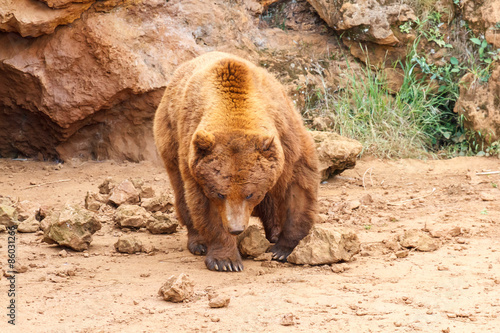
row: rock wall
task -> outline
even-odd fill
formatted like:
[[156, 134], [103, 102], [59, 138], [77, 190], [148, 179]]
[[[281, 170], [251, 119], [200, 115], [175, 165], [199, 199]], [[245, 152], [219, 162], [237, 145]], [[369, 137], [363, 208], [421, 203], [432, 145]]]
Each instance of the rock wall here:
[[[0, 0], [0, 75], [0, 156], [25, 156], [66, 160], [73, 157], [101, 159], [126, 159], [134, 161], [157, 158], [151, 132], [152, 117], [170, 75], [179, 64], [198, 55], [215, 49], [235, 53], [257, 62], [270, 63], [277, 53], [297, 54], [305, 49], [306, 44], [311, 54], [305, 54], [311, 62], [317, 57], [326, 57], [326, 53], [335, 48], [335, 43], [325, 35], [315, 35], [309, 25], [300, 33], [292, 30], [285, 31], [271, 27], [259, 28], [260, 16], [264, 8], [258, 1], [190, 0], [110, 0], [106, 1], [80, 0]], [[298, 22], [296, 26], [305, 27]]]
[[[172, 72], [181, 63], [207, 51], [217, 50], [230, 52], [247, 58], [270, 70], [286, 85], [299, 108], [307, 103], [307, 98], [319, 89], [337, 91], [345, 86], [343, 80], [346, 63], [344, 59], [346, 45], [354, 56], [366, 62], [368, 53], [371, 63], [383, 67], [386, 61], [392, 64], [406, 55], [407, 45], [414, 36], [399, 32], [399, 24], [415, 18], [412, 8], [397, 0], [243, 0], [239, 1], [207, 0], [0, 0], [0, 157], [23, 156], [65, 160], [75, 157], [86, 159], [125, 159], [133, 161], [156, 158], [151, 129], [154, 112]], [[484, 32], [488, 41], [495, 44], [499, 16], [500, 0], [463, 1], [460, 9], [475, 31]], [[458, 111], [473, 109], [472, 103], [482, 103], [463, 91]], [[454, 8], [449, 0], [438, 0], [447, 8]], [[498, 112], [498, 107], [492, 106], [487, 113]], [[350, 67], [359, 66], [350, 59]], [[495, 91], [495, 83], [488, 89]], [[338, 43], [340, 35], [344, 46]]]
[[485, 83], [471, 73], [466, 75], [462, 80], [462, 84], [460, 90], [460, 96], [455, 106], [454, 111], [465, 117], [465, 126], [471, 129], [476, 133], [481, 133], [481, 135], [476, 135], [475, 140], [481, 150], [488, 146], [493, 142], [500, 140], [500, 65], [493, 71], [489, 81]]

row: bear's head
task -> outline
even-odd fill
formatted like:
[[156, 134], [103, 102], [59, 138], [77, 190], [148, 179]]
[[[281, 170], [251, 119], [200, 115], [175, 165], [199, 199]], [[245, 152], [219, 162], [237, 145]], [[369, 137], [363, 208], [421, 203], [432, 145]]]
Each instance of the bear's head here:
[[248, 224], [250, 216], [255, 206], [263, 200], [267, 192], [275, 185], [283, 170], [284, 160], [283, 149], [277, 136], [253, 132], [233, 131], [228, 133], [220, 132], [211, 133], [204, 130], [197, 130], [193, 136], [190, 149], [189, 166], [192, 175], [203, 191], [205, 195], [217, 209], [222, 223], [227, 231], [234, 235], [241, 233]]

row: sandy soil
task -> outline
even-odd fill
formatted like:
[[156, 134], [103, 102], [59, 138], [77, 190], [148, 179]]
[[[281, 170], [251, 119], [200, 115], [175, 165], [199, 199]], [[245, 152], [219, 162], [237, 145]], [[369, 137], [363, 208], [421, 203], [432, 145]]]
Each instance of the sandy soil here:
[[[7, 279], [0, 278], [0, 332], [248, 332], [312, 331], [353, 332], [498, 332], [500, 323], [500, 174], [475, 176], [477, 172], [500, 171], [500, 160], [492, 158], [462, 158], [440, 161], [419, 161], [415, 160], [385, 161], [364, 158], [356, 167], [321, 185], [320, 194], [323, 221], [357, 232], [363, 248], [354, 261], [330, 266], [310, 267], [244, 260], [245, 271], [241, 273], [219, 273], [206, 270], [202, 257], [191, 255], [186, 248], [186, 232], [184, 228], [171, 235], [154, 235], [147, 232], [133, 232], [146, 244], [151, 244], [160, 250], [152, 254], [118, 254], [112, 246], [123, 232], [108, 222], [95, 235], [89, 252], [80, 253], [68, 250], [68, 257], [60, 256], [61, 247], [41, 243], [41, 234], [17, 234], [17, 260], [29, 269], [17, 275], [17, 315], [15, 328], [7, 324]], [[68, 163], [59, 169], [55, 164], [44, 162], [0, 160], [0, 193], [61, 208], [66, 202], [82, 204], [87, 191], [95, 191], [106, 177], [111, 176], [118, 180], [141, 177], [159, 193], [169, 188], [166, 174], [161, 167], [148, 163], [137, 164], [104, 162]], [[433, 252], [411, 251], [406, 258], [395, 258], [393, 238], [412, 228], [429, 230], [440, 235], [441, 248]], [[157, 296], [158, 290], [170, 275], [186, 273], [195, 281], [195, 296], [183, 303], [169, 303]], [[214, 310], [208, 306], [208, 292], [215, 292], [232, 297], [228, 307]], [[7, 263], [7, 235], [3, 232], [0, 236], [0, 264], [5, 270]], [[374, 201], [351, 211], [367, 193]], [[459, 226], [460, 234], [452, 237], [448, 230]], [[292, 326], [283, 326], [284, 315]]]

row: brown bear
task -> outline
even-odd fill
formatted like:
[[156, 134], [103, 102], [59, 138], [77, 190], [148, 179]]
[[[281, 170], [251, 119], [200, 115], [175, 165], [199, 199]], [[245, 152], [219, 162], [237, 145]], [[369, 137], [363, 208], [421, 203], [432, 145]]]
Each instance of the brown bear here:
[[239, 57], [221, 52], [211, 52], [198, 57], [181, 65], [175, 72], [167, 87], [154, 119], [154, 136], [159, 153], [165, 164], [175, 196], [175, 206], [178, 218], [188, 229], [188, 248], [192, 254], [206, 254], [205, 262], [208, 269], [220, 271], [241, 271], [243, 267], [237, 244], [237, 235], [245, 229], [252, 213], [262, 221], [267, 239], [274, 244], [270, 250], [276, 260], [285, 261], [298, 242], [307, 235], [317, 216], [317, 193], [319, 184], [318, 163], [314, 142], [280, 83], [266, 71]]

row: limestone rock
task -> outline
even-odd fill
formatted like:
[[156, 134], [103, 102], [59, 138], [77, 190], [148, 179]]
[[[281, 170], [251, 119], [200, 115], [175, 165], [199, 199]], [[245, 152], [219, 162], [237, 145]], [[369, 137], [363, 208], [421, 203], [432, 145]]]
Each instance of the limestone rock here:
[[296, 264], [302, 264], [317, 265], [330, 264], [342, 261], [350, 261], [354, 255], [360, 252], [360, 242], [356, 234], [349, 232], [343, 232], [330, 229], [322, 225], [315, 225], [307, 236], [299, 242], [297, 246], [289, 256], [287, 261]]
[[107, 177], [98, 187], [99, 189], [99, 193], [103, 195], [109, 195], [115, 186], [118, 185], [117, 181], [116, 181], [111, 177]]
[[432, 237], [426, 233], [420, 230], [414, 229], [410, 229], [412, 230], [405, 231], [404, 235], [400, 239], [400, 243], [402, 247], [409, 248], [414, 248], [419, 251], [425, 252], [429, 252], [437, 250], [440, 246], [440, 243], [438, 239]]
[[213, 296], [209, 296], [209, 304], [210, 308], [221, 308], [226, 307], [229, 305], [230, 301], [231, 298], [229, 296], [221, 295], [211, 295]]
[[99, 210], [103, 203], [107, 201], [107, 200], [108, 199], [99, 193], [92, 192], [88, 191], [86, 196], [85, 199], [84, 204], [85, 208], [91, 211], [97, 212]]
[[16, 208], [12, 206], [8, 205], [2, 205], [4, 204], [0, 205], [0, 225], [4, 225], [6, 227], [10, 227], [15, 225], [18, 224], [18, 213]]
[[177, 220], [168, 215], [162, 213], [158, 212], [153, 215], [154, 219], [149, 219], [146, 224], [146, 228], [153, 234], [170, 234], [176, 231], [179, 224]]
[[27, 200], [24, 200], [19, 202], [16, 206], [18, 213], [18, 217], [19, 221], [23, 221], [31, 217], [36, 217], [40, 215], [40, 211], [41, 205], [38, 203]]
[[244, 256], [248, 256], [256, 258], [266, 252], [270, 246], [270, 242], [266, 239], [259, 227], [255, 225], [251, 225], [244, 231], [238, 237], [238, 246], [240, 253]]
[[113, 188], [108, 199], [108, 201], [115, 205], [119, 206], [123, 204], [134, 204], [139, 203], [140, 200], [139, 195], [140, 193], [135, 187], [130, 180], [127, 179], [122, 182]]
[[[0, 31], [11, 32], [16, 32], [25, 37], [37, 37], [46, 34], [52, 34], [57, 26], [71, 23], [80, 17], [82, 13], [88, 9], [95, 0], [90, 1], [74, 1], [59, 9], [49, 7], [41, 3], [37, 0], [2, 0], [0, 3]], [[76, 3], [78, 2], [88, 2], [86, 3]]]
[[142, 252], [144, 248], [142, 242], [134, 236], [124, 236], [119, 238], [117, 242], [114, 245], [115, 248], [117, 252], [132, 254], [136, 253], [137, 252]]
[[472, 73], [466, 74], [461, 81], [459, 98], [455, 105], [454, 112], [464, 116], [464, 126], [472, 131], [470, 133], [482, 133], [474, 138], [479, 147], [485, 148], [489, 146], [494, 142], [500, 140], [500, 107], [498, 101], [498, 97], [500, 94], [500, 65], [493, 70], [488, 82], [483, 82]]
[[171, 195], [167, 194], [163, 194], [163, 195], [151, 198], [148, 198], [141, 200], [141, 206], [145, 208], [147, 211], [152, 212], [172, 213], [174, 209], [173, 206], [174, 199]]
[[52, 244], [54, 243], [71, 248], [77, 251], [87, 250], [92, 240], [92, 235], [97, 231], [101, 229], [101, 225], [95, 218], [93, 213], [77, 205], [68, 205], [59, 211], [55, 211], [46, 218], [44, 220], [47, 224], [44, 234], [43, 241]]
[[321, 179], [325, 180], [332, 176], [339, 174], [346, 169], [348, 169], [355, 167], [357, 157], [362, 150], [362, 145], [356, 140], [343, 137], [336, 133], [315, 131], [310, 131], [311, 134], [315, 142], [320, 164]]
[[342, 0], [338, 1], [318, 0], [308, 0], [322, 18], [326, 21], [329, 26], [338, 31], [343, 31], [350, 30], [356, 33], [357, 41], [368, 41], [383, 45], [393, 45], [399, 42], [392, 29], [391, 26], [410, 20], [417, 19], [413, 11], [409, 6], [405, 4], [374, 0]]
[[500, 0], [486, 0], [482, 1], [468, 0], [462, 0], [461, 3], [464, 18], [472, 29], [476, 35], [484, 35], [488, 43], [493, 44], [494, 49], [500, 48], [500, 30], [497, 25], [500, 20]]
[[22, 233], [32, 233], [36, 232], [40, 230], [40, 222], [33, 216], [32, 216], [27, 219], [19, 223], [17, 230]]
[[159, 292], [159, 296], [162, 296], [166, 301], [175, 302], [181, 302], [191, 297], [194, 293], [194, 284], [191, 278], [185, 273], [182, 273], [178, 276], [172, 275], [160, 289]]
[[151, 214], [147, 212], [144, 208], [136, 205], [129, 205], [125, 204], [120, 206], [116, 209], [114, 217], [114, 221], [121, 227], [127, 227], [138, 228], [145, 227], [148, 221], [152, 219]]

